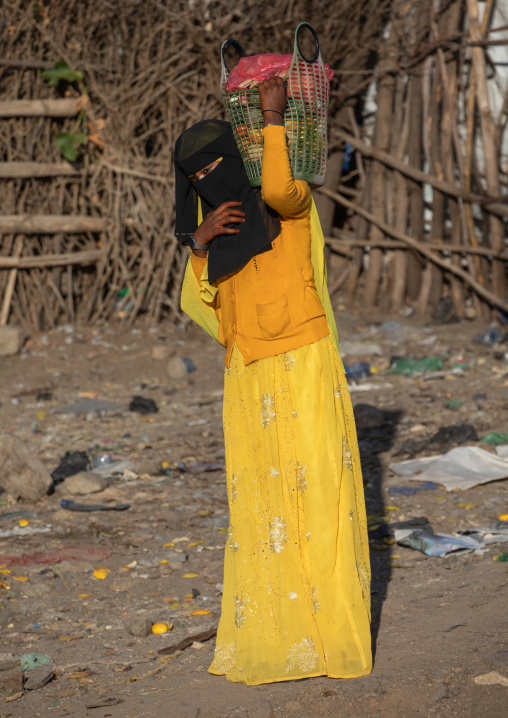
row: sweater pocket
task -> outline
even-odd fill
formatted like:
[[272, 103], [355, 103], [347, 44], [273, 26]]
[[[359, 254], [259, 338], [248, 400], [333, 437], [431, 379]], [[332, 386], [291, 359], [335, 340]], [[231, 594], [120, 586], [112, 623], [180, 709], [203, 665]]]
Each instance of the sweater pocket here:
[[277, 338], [291, 329], [291, 325], [288, 308], [287, 295], [282, 295], [280, 298], [267, 304], [257, 304], [256, 308], [258, 319], [258, 323], [264, 338], [269, 339]]

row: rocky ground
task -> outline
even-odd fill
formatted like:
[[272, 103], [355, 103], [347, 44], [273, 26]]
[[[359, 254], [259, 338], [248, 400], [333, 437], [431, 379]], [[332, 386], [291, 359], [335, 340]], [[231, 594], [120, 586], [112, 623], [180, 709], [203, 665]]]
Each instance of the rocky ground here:
[[[430, 439], [441, 427], [471, 423], [480, 439], [489, 432], [507, 432], [508, 374], [507, 345], [486, 346], [473, 343], [472, 336], [486, 328], [471, 323], [425, 326], [409, 320], [385, 325], [385, 318], [341, 313], [338, 324], [347, 364], [366, 359], [378, 372], [351, 387], [357, 414], [371, 536], [373, 575], [373, 634], [376, 663], [371, 677], [348, 681], [321, 678], [253, 687], [234, 684], [207, 673], [215, 641], [191, 638], [217, 627], [220, 610], [223, 557], [228, 521], [221, 414], [223, 350], [197, 328], [143, 327], [128, 331], [118, 327], [66, 327], [30, 338], [21, 355], [1, 359], [0, 431], [17, 439], [52, 472], [67, 451], [133, 462], [121, 475], [91, 484], [88, 476], [57, 484], [54, 493], [39, 501], [12, 501], [13, 489], [0, 495], [0, 718], [37, 716], [190, 718], [324, 716], [370, 717], [443, 716], [504, 716], [508, 706], [508, 564], [492, 559], [508, 547], [496, 544], [481, 552], [435, 558], [394, 543], [391, 526], [424, 516], [437, 532], [489, 526], [508, 511], [508, 481], [498, 481], [464, 491], [447, 492], [441, 487], [406, 496], [393, 489], [418, 485], [394, 475], [387, 467], [406, 441]], [[443, 371], [407, 377], [388, 373], [393, 357], [438, 357], [444, 359]], [[105, 505], [129, 504], [125, 510], [81, 512], [61, 508], [61, 499]], [[127, 408], [135, 395], [154, 400], [159, 411], [142, 415]], [[164, 655], [158, 652], [191, 636], [190, 645]], [[196, 370], [187, 374], [176, 357], [191, 359]], [[150, 625], [161, 622], [173, 627], [157, 636]], [[417, 456], [449, 448], [432, 444]], [[99, 492], [80, 496], [76, 491], [94, 488]], [[114, 406], [93, 405], [96, 399]], [[379, 410], [357, 408], [364, 403]]]

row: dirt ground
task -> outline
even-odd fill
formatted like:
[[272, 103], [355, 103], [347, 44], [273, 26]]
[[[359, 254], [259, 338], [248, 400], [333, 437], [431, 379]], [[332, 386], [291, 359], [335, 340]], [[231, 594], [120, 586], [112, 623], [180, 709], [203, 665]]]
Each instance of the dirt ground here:
[[[5, 701], [19, 680], [19, 666], [0, 671], [0, 718], [46, 716], [133, 718], [246, 718], [340, 716], [359, 718], [423, 716], [506, 717], [508, 709], [508, 565], [492, 558], [507, 548], [494, 544], [485, 553], [433, 558], [393, 543], [383, 526], [425, 516], [436, 532], [488, 526], [508, 509], [508, 481], [498, 481], [465, 491], [426, 490], [409, 497], [392, 493], [393, 486], [417, 486], [394, 475], [387, 466], [405, 440], [430, 438], [440, 427], [461, 423], [473, 424], [480, 439], [490, 431], [507, 432], [508, 374], [507, 345], [483, 346], [472, 343], [473, 335], [486, 328], [472, 323], [426, 326], [407, 318], [387, 327], [386, 317], [342, 312], [338, 315], [341, 340], [379, 345], [381, 355], [345, 357], [346, 364], [364, 358], [381, 371], [369, 377], [366, 392], [360, 380], [352, 393], [353, 404], [367, 403], [383, 411], [383, 426], [359, 431], [371, 536], [374, 668], [371, 677], [347, 681], [319, 678], [252, 687], [232, 683], [207, 673], [214, 647], [214, 638], [166, 656], [157, 651], [217, 626], [220, 610], [224, 544], [227, 536], [228, 512], [224, 469], [194, 473], [182, 470], [201, 462], [224, 462], [221, 416], [223, 350], [196, 327], [138, 327], [128, 332], [120, 326], [66, 327], [31, 338], [21, 356], [0, 360], [0, 430], [17, 435], [52, 472], [66, 451], [80, 450], [134, 462], [133, 474], [113, 479], [104, 491], [84, 497], [63, 495], [60, 484], [52, 495], [35, 504], [9, 502], [9, 496], [0, 495], [0, 532], [15, 528], [24, 515], [31, 529], [51, 528], [45, 532], [0, 539], [0, 567], [7, 556], [82, 548], [81, 558], [13, 566], [0, 577], [0, 668], [24, 654], [47, 654], [56, 677], [44, 687], [22, 693], [17, 700]], [[438, 376], [398, 377], [387, 372], [393, 356], [445, 358], [445, 371]], [[167, 360], [153, 359], [154, 346], [193, 360], [196, 370], [178, 381], [167, 376]], [[121, 406], [104, 412], [79, 414], [58, 411], [90, 393]], [[174, 625], [168, 633], [141, 638], [130, 635], [124, 624], [135, 617]], [[60, 507], [62, 497], [92, 504], [129, 503], [125, 511], [73, 512]], [[127, 409], [136, 394], [156, 401], [159, 412], [143, 416]], [[479, 686], [473, 679], [496, 670], [506, 683]], [[463, 372], [450, 373], [459, 356], [467, 365]], [[93, 577], [97, 567], [107, 568], [104, 579]]]

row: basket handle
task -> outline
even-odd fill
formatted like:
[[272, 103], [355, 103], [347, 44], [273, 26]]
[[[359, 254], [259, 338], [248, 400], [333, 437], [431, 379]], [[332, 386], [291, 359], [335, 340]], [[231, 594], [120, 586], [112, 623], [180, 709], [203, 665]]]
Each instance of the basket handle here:
[[238, 54], [239, 58], [245, 57], [245, 52], [239, 42], [234, 39], [230, 38], [222, 43], [221, 50], [221, 56], [222, 68], [223, 72], [229, 73], [230, 72], [225, 60], [225, 50], [232, 45]]
[[[301, 22], [298, 26], [295, 32], [295, 52], [297, 51], [301, 58], [308, 64], [312, 64], [318, 60], [320, 53], [320, 49], [317, 34], [313, 27], [307, 22]], [[309, 59], [305, 57], [300, 47], [299, 41], [299, 37], [300, 33], [304, 29], [308, 29], [311, 33], [313, 37], [315, 44], [315, 48], [313, 58]]]

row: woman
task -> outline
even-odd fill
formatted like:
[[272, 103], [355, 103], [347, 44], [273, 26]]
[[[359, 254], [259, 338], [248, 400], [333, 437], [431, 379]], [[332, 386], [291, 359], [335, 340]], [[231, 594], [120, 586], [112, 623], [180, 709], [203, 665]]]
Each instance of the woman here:
[[[224, 405], [224, 425], [230, 524], [225, 560], [224, 591], [214, 659], [209, 671], [240, 683], [257, 684], [324, 675], [341, 679], [369, 674], [372, 665], [370, 639], [370, 572], [361, 468], [351, 403], [335, 337], [335, 326], [326, 289], [320, 228], [308, 183], [292, 179], [283, 120], [286, 98], [284, 82], [278, 77], [259, 84], [264, 121], [261, 194], [251, 188], [227, 123], [204, 121], [182, 134], [175, 147], [177, 236], [193, 247], [182, 294], [182, 307], [226, 347]], [[198, 227], [200, 207], [204, 218]]]

